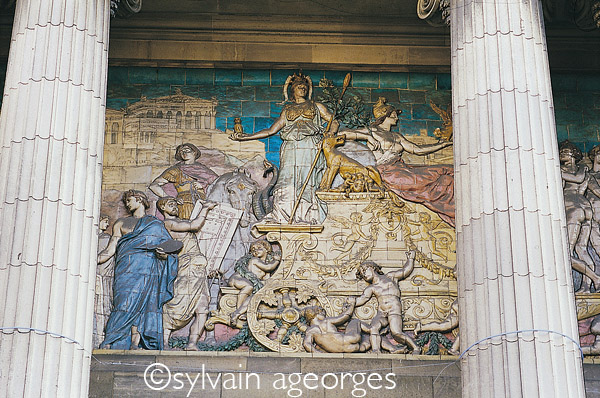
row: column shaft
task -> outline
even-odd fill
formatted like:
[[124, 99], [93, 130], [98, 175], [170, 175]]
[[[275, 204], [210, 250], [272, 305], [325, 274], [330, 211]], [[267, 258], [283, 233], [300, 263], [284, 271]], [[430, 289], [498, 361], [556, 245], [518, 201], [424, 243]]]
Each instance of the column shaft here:
[[[99, 212], [105, 107], [110, 0], [20, 0], [16, 7], [0, 123], [0, 226], [0, 325], [4, 328], [0, 334], [0, 397], [87, 397], [91, 346], [97, 239], [96, 231]], [[24, 327], [16, 332], [13, 327]]]
[[[462, 350], [485, 338], [462, 358], [463, 397], [584, 397], [580, 351], [575, 344], [559, 332], [579, 341], [569, 258], [550, 78], [540, 3], [536, 1], [453, 0], [451, 12], [451, 32], [456, 201], [457, 248], [461, 339]], [[510, 332], [532, 329], [550, 330], [554, 332], [526, 332], [515, 334]]]

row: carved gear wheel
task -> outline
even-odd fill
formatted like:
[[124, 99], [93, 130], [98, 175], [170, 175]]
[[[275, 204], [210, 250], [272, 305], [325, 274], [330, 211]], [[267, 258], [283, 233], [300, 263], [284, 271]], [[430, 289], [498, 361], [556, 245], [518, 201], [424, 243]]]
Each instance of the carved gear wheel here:
[[333, 307], [326, 296], [311, 285], [293, 280], [268, 280], [263, 288], [254, 294], [250, 300], [247, 315], [249, 327], [254, 338], [270, 350], [282, 352], [295, 352], [304, 351], [303, 344], [303, 333], [309, 326], [304, 316], [307, 309], [316, 306], [321, 306], [326, 312], [329, 317], [334, 315]]

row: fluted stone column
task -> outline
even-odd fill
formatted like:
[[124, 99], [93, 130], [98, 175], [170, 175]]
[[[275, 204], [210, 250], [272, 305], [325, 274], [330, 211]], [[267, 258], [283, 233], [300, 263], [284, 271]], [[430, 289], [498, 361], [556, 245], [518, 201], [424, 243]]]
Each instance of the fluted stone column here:
[[550, 79], [541, 9], [538, 1], [454, 0], [451, 4], [451, 31], [453, 106], [458, 250], [457, 261], [459, 289], [461, 350], [483, 340], [466, 353], [462, 360], [463, 397], [584, 397], [580, 351], [572, 340], [579, 341], [566, 235], [566, 229]]
[[97, 237], [96, 232], [99, 211], [107, 68], [107, 58], [110, 0], [18, 0], [16, 7], [0, 121], [0, 323], [3, 329], [0, 334], [0, 397], [87, 397], [91, 346]]

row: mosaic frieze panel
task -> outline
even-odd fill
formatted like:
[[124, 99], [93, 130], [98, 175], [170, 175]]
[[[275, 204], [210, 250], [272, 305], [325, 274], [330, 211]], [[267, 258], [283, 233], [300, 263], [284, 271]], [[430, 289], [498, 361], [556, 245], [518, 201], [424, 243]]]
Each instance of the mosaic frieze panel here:
[[[185, 93], [191, 89], [181, 85], [167, 95], [143, 96], [107, 113], [101, 232], [100, 236], [96, 312], [96, 345], [107, 349], [160, 349], [353, 352], [456, 353], [458, 325], [456, 298], [452, 128], [446, 92], [436, 90], [437, 76], [415, 75], [415, 82], [432, 81], [428, 90], [411, 90], [402, 85], [402, 76], [377, 75], [376, 87], [364, 88], [368, 76], [360, 76], [354, 84], [350, 73], [344, 79], [310, 78], [319, 73], [291, 73], [279, 84], [273, 84], [274, 70], [263, 86], [213, 86], [210, 97]], [[398, 81], [400, 87], [388, 87]]]

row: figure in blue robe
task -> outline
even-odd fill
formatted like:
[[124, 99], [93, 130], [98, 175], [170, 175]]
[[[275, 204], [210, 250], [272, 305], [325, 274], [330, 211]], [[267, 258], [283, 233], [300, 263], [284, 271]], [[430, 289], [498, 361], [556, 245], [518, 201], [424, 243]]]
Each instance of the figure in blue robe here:
[[115, 258], [113, 293], [113, 308], [106, 326], [105, 339], [100, 348], [109, 346], [113, 349], [130, 349], [132, 341], [132, 327], [136, 326], [140, 336], [139, 348], [154, 350], [163, 350], [163, 335], [162, 312], [163, 305], [173, 298], [173, 285], [177, 272], [177, 257], [169, 255], [166, 260], [159, 259], [156, 254], [155, 249], [159, 244], [172, 239], [165, 227], [163, 222], [152, 216], [144, 215], [137, 223], [133, 231], [122, 236], [118, 241]]

